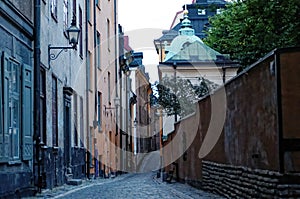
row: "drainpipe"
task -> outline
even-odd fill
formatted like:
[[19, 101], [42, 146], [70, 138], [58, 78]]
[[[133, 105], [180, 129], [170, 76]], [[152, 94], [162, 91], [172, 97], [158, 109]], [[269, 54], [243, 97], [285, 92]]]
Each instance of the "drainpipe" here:
[[[223, 65], [222, 70], [223, 74], [222, 75], [223, 84], [225, 84], [226, 78], [226, 69]], [[224, 65], [225, 65], [225, 64], [224, 63]]]
[[[118, 41], [119, 37], [118, 32], [119, 32], [117, 26], [117, 0], [114, 0], [114, 26], [115, 44], [115, 94], [117, 99], [118, 97], [118, 63], [119, 59], [118, 52]], [[115, 134], [117, 137], [119, 129], [118, 126], [118, 108], [115, 103], [116, 109], [116, 123], [115, 130], [116, 130]], [[116, 167], [116, 173], [117, 171], [117, 165], [115, 165]], [[120, 132], [120, 135], [118, 136], [122, 137]], [[119, 160], [118, 162], [122, 161], [123, 160]]]
[[[123, 128], [123, 115], [122, 110], [123, 100], [122, 96], [123, 96], [122, 86], [123, 88], [122, 81], [122, 73], [120, 69], [118, 71], [119, 78], [119, 82], [120, 86], [119, 85], [120, 101], [120, 120], [117, 124], [119, 123], [120, 124], [120, 128]], [[120, 136], [119, 134], [120, 142], [119, 146], [120, 150], [120, 173], [123, 173], [124, 169], [123, 170], [124, 165], [123, 150], [123, 139], [122, 129], [120, 129]], [[119, 34], [119, 60], [122, 59], [123, 59], [124, 51], [124, 35], [123, 31], [120, 26], [119, 32], [120, 36]]]
[[40, 163], [41, 158], [40, 155], [41, 154], [40, 147], [41, 143], [40, 134], [40, 107], [39, 103], [40, 97], [40, 52], [41, 54], [40, 45], [40, 33], [41, 19], [40, 0], [35, 0], [34, 3], [34, 58], [34, 129], [33, 136], [35, 155], [33, 159], [34, 165], [37, 163], [38, 167], [37, 168], [37, 172], [35, 166], [33, 166], [34, 182], [35, 186], [37, 186], [39, 192], [41, 192], [42, 185], [42, 181]]
[[[175, 81], [175, 90], [176, 100], [177, 98], [177, 85], [176, 87], [177, 81], [177, 70], [176, 72], [177, 67], [177, 63], [175, 62], [173, 62], [174, 73]], [[178, 121], [177, 110], [176, 108], [175, 113], [175, 122], [177, 122]]]
[[[93, 124], [95, 124], [95, 121], [97, 121], [97, 96], [97, 68], [98, 66], [96, 65], [97, 61], [97, 29], [96, 24], [97, 26], [96, 19], [96, 1], [94, 1], [93, 11], [94, 15], [93, 14], [94, 22], [94, 88], [95, 94], [94, 92], [95, 98], [94, 96], [95, 101], [94, 116]], [[96, 148], [95, 143], [93, 143], [95, 139], [94, 140], [93, 138], [92, 143], [94, 146], [94, 155], [95, 173], [95, 177], [97, 177], [96, 174], [97, 174], [96, 167], [96, 161], [97, 157], [95, 157], [96, 153]], [[96, 125], [94, 125], [94, 132], [96, 128]], [[95, 133], [94, 136], [95, 138]]]
[[[87, 152], [87, 158], [86, 165], [87, 173], [86, 173], [88, 180], [90, 177], [90, 155], [88, 150], [89, 148], [89, 140], [91, 139], [90, 137], [89, 120], [89, 86], [88, 88], [89, 82], [88, 75], [89, 71], [86, 70], [86, 134], [87, 132], [86, 136], [87, 146], [86, 144]], [[88, 66], [89, 62], [87, 62], [87, 59], [89, 59], [88, 48], [88, 24], [87, 13], [87, 9], [86, 9], [85, 10], [85, 14], [86, 18], [85, 27], [86, 45], [86, 69], [88, 69]], [[85, 1], [86, 5], [85, 4], [86, 8], [90, 5], [88, 5], [88, 1]]]

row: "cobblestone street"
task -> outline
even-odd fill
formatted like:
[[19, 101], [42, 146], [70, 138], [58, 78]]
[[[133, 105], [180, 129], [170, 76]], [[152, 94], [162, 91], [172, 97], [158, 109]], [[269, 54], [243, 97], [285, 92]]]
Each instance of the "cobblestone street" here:
[[97, 198], [112, 199], [116, 198], [120, 199], [124, 198], [125, 199], [131, 198], [138, 199], [142, 198], [153, 199], [183, 198], [187, 199], [198, 198], [221, 198], [220, 196], [205, 192], [194, 188], [188, 185], [174, 182], [170, 183], [161, 182], [161, 179], [156, 179], [156, 173], [152, 172], [147, 173], [135, 174], [125, 174], [117, 177], [113, 179], [101, 179], [89, 181], [84, 182], [81, 186], [73, 186], [67, 185], [63, 187], [57, 189], [45, 191], [34, 198], [58, 198], [65, 199], [69, 198], [76, 199], [88, 199]]

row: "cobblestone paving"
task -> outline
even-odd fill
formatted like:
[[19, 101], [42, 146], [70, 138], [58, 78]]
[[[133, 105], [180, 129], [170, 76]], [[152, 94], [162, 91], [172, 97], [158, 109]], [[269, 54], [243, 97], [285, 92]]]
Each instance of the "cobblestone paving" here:
[[205, 198], [203, 199], [212, 198], [222, 198], [222, 197], [196, 189], [192, 187], [185, 184], [177, 183], [169, 183], [161, 182], [160, 179], [156, 179], [154, 171], [149, 173], [133, 174], [125, 174], [117, 177], [113, 179], [102, 179], [90, 181], [86, 181], [83, 185], [77, 186], [66, 186], [58, 188], [55, 190], [47, 191], [35, 197], [36, 198], [51, 198], [70, 199], [68, 198], [77, 199], [137, 199], [168, 199], [181, 198], [188, 199]]

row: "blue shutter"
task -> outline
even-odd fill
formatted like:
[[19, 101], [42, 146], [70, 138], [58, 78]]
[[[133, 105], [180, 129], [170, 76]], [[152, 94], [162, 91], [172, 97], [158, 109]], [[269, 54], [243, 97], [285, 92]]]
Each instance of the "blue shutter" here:
[[33, 76], [32, 67], [28, 65], [24, 64], [23, 63], [22, 84], [22, 156], [23, 160], [28, 160], [32, 159], [33, 153], [33, 100]]
[[2, 95], [1, 94], [2, 99], [1, 108], [1, 114], [2, 114], [1, 119], [0, 146], [0, 162], [7, 162], [9, 159], [9, 152], [10, 154], [9, 145], [9, 132], [8, 117], [9, 103], [8, 105], [9, 99], [9, 74], [8, 70], [9, 58], [6, 53], [3, 52], [2, 59], [2, 64], [1, 68], [2, 72], [1, 77], [1, 83], [2, 87], [1, 91]]

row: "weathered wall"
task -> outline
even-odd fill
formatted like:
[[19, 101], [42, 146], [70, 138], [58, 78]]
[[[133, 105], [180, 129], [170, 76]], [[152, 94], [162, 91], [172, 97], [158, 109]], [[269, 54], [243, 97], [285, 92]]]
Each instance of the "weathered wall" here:
[[234, 165], [241, 165], [254, 168], [277, 170], [279, 165], [278, 150], [277, 113], [276, 80], [275, 74], [270, 69], [270, 65], [274, 60], [274, 56], [270, 56], [270, 57], [261, 62], [243, 73], [233, 81], [230, 82], [225, 86], [227, 99], [227, 109], [226, 120], [224, 126], [224, 138], [226, 162], [223, 163]]
[[21, 0], [11, 0], [11, 3], [25, 16], [28, 20], [33, 21], [34, 10], [33, 7], [34, 7], [33, 4], [33, 0], [29, 0], [25, 1]]
[[286, 172], [300, 172], [300, 140], [299, 142], [300, 134], [299, 118], [300, 112], [300, 80], [299, 76], [300, 72], [299, 65], [300, 67], [300, 61], [299, 57], [300, 53], [296, 51], [291, 53], [283, 54], [280, 57], [279, 62], [281, 66], [280, 69], [281, 98], [282, 108], [282, 136], [284, 140], [283, 142], [284, 146], [282, 147], [284, 151], [283, 153], [284, 163], [283, 165]]
[[294, 174], [290, 175], [284, 175], [278, 172], [268, 170], [256, 169], [252, 169], [248, 167], [241, 166], [237, 166], [225, 164], [219, 164], [214, 162], [204, 161], [202, 162], [203, 166], [203, 179], [202, 188], [210, 191], [224, 196], [228, 198], [296, 198], [300, 198], [300, 186], [299, 181], [296, 183], [290, 183], [291, 179], [299, 179], [299, 175]]
[[[33, 130], [31, 107], [23, 105], [29, 105], [33, 102], [24, 97], [25, 91], [22, 87], [26, 79], [26, 85], [31, 85], [32, 81], [33, 67], [33, 20], [32, 16], [33, 0], [26, 1], [0, 1], [0, 58], [1, 56], [0, 68], [0, 143], [0, 198], [14, 198], [22, 196], [32, 195], [34, 191], [33, 172], [33, 165], [32, 136], [31, 128]], [[14, 73], [18, 76], [18, 80], [13, 83], [12, 78], [14, 72], [5, 72], [13, 62], [16, 67]], [[5, 93], [8, 91], [18, 93], [17, 97]], [[13, 117], [16, 124], [12, 125], [7, 118]], [[9, 115], [7, 109], [14, 110], [13, 116]], [[14, 128], [16, 133], [10, 133], [7, 128]], [[16, 106], [6, 105], [16, 102], [21, 106]], [[9, 83], [5, 83], [5, 79], [9, 79]], [[30, 98], [30, 94], [26, 91], [27, 96]], [[26, 75], [22, 72], [26, 69]], [[32, 91], [31, 87], [26, 87]], [[5, 84], [8, 87], [4, 88]], [[6, 62], [11, 64], [6, 64]], [[9, 73], [9, 75], [4, 74]]]
[[[221, 108], [222, 104], [212, 104], [213, 95], [222, 98], [222, 89], [217, 90], [212, 96], [208, 96], [198, 102], [199, 108], [196, 114], [178, 122], [175, 126], [175, 130], [164, 144], [165, 148], [172, 145], [170, 152], [175, 153], [181, 152], [181, 157], [175, 158], [168, 153], [164, 152], [164, 159], [178, 164], [178, 174], [179, 180], [183, 180], [197, 186], [202, 184], [202, 188], [208, 188], [229, 197], [277, 197], [298, 196], [300, 186], [296, 174], [289, 174], [289, 172], [299, 172], [299, 128], [297, 124], [299, 115], [300, 81], [296, 74], [300, 74], [299, 60], [300, 50], [296, 49], [274, 50], [267, 56], [256, 63], [225, 85], [227, 103], [225, 120], [220, 137], [208, 155], [200, 160], [198, 153], [204, 142], [214, 114], [222, 114]], [[188, 140], [182, 135], [186, 132], [190, 135], [197, 133], [186, 151], [182, 151], [183, 143]], [[211, 112], [216, 105], [221, 111]], [[216, 135], [221, 132], [213, 131], [211, 133]], [[284, 167], [284, 173], [280, 173]], [[165, 169], [170, 170], [171, 166]], [[177, 136], [179, 141], [175, 141]]]

